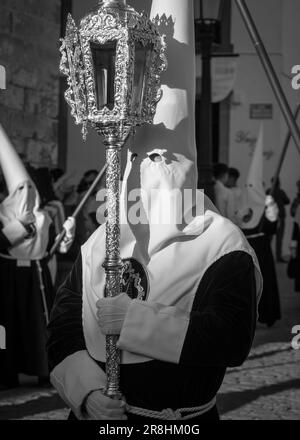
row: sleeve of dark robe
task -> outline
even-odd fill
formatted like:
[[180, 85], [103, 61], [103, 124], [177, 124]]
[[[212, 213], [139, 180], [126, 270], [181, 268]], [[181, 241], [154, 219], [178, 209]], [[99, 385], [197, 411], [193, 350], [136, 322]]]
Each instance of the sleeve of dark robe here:
[[[207, 270], [201, 281], [194, 301], [193, 310], [189, 317], [177, 362], [202, 365], [219, 364], [226, 366], [240, 365], [245, 359], [251, 347], [256, 323], [256, 293], [254, 267], [251, 257], [243, 252], [234, 252], [221, 258]], [[53, 308], [49, 328], [49, 334], [48, 349], [51, 369], [67, 357], [79, 351], [86, 349], [82, 325], [82, 264], [79, 256], [70, 274], [57, 293], [55, 304]], [[139, 341], [140, 333], [137, 327], [134, 335], [127, 334], [125, 329], [121, 348], [154, 358], [153, 353], [148, 353], [147, 341]], [[134, 299], [131, 304], [129, 313], [136, 316], [138, 326], [147, 312], [144, 307], [146, 303]], [[156, 326], [156, 318], [161, 320], [162, 316], [154, 316], [153, 326]], [[165, 339], [168, 344], [168, 335], [161, 334], [161, 340]]]
[[6, 252], [11, 246], [11, 244], [7, 238], [2, 231], [1, 229], [0, 231], [0, 252]]
[[80, 253], [70, 273], [58, 291], [55, 300], [50, 319], [50, 323], [48, 327], [49, 337], [47, 346], [50, 366], [51, 370], [68, 356], [82, 350], [86, 349], [82, 325], [82, 269], [81, 256]]
[[269, 221], [265, 215], [262, 220], [262, 225], [261, 230], [258, 231], [261, 232], [262, 232], [269, 236], [275, 235], [277, 230], [277, 226], [278, 222], [277, 221], [273, 222]]
[[[195, 299], [183, 348], [180, 358], [180, 363], [196, 365], [212, 365], [235, 366], [242, 364], [249, 354], [255, 333], [257, 311], [256, 294], [256, 284], [252, 259], [248, 254], [241, 252], [234, 252], [217, 261], [208, 269], [201, 282], [198, 290], [199, 294]], [[200, 303], [205, 302], [205, 307]]]
[[0, 230], [0, 252], [7, 252], [9, 248], [21, 242], [28, 234], [28, 232], [21, 222], [17, 220], [12, 221], [4, 227], [0, 222], [1, 227]]

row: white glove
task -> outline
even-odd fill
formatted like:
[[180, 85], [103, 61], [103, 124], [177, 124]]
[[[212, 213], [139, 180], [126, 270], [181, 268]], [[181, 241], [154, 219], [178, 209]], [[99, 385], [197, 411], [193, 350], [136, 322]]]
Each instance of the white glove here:
[[63, 225], [63, 229], [64, 228], [66, 232], [64, 238], [61, 243], [60, 245], [59, 252], [62, 253], [67, 253], [71, 246], [73, 242], [75, 236], [76, 222], [75, 218], [73, 217], [68, 217], [68, 218]]
[[121, 331], [125, 318], [127, 311], [131, 301], [129, 297], [125, 292], [113, 298], [107, 298], [99, 299], [96, 304], [98, 311], [97, 310], [98, 323], [101, 330], [104, 335], [119, 335]]
[[266, 197], [265, 204], [266, 208], [265, 211], [265, 215], [268, 221], [269, 220], [271, 222], [276, 222], [278, 218], [279, 211], [278, 206], [271, 195], [269, 195]]
[[96, 390], [89, 394], [86, 400], [85, 405], [85, 412], [87, 413], [88, 419], [93, 420], [128, 420], [125, 414], [126, 402], [123, 400], [115, 400], [105, 396], [101, 390]]

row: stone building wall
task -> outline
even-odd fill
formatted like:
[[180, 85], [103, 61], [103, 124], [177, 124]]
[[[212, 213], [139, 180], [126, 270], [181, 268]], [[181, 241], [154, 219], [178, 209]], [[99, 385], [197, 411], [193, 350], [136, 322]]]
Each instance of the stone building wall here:
[[0, 120], [14, 144], [19, 153], [23, 154], [32, 163], [38, 165], [55, 165], [57, 160], [58, 115], [59, 105], [59, 49], [61, 0], [0, 0], [0, 65], [5, 66], [7, 78], [6, 90], [0, 92]]

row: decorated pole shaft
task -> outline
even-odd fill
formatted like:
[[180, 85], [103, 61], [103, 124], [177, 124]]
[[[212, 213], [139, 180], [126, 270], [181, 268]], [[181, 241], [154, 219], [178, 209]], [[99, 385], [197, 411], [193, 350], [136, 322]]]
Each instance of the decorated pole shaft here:
[[300, 151], [300, 131], [297, 125], [290, 107], [269, 56], [266, 50], [262, 40], [259, 34], [254, 21], [248, 8], [245, 0], [235, 0], [238, 9], [245, 24], [247, 30], [251, 39], [262, 64], [279, 105], [280, 108], [288, 126], [295, 143], [297, 149]]
[[[110, 136], [105, 142], [106, 150], [106, 162], [107, 166], [106, 175], [107, 205], [106, 236], [106, 257], [104, 265], [106, 276], [105, 297], [113, 297], [120, 294], [122, 262], [120, 256], [120, 187], [121, 165], [121, 144], [114, 136]], [[118, 335], [108, 335], [106, 338], [106, 366], [107, 384], [105, 394], [112, 398], [120, 398], [121, 394], [119, 387], [119, 374], [120, 352], [117, 348]]]

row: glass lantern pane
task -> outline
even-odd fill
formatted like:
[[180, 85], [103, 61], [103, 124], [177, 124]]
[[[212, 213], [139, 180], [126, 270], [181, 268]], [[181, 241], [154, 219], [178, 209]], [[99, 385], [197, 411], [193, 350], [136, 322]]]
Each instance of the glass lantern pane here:
[[115, 92], [114, 88], [115, 78], [116, 43], [115, 41], [102, 45], [95, 43], [91, 43], [91, 48], [94, 66], [94, 72], [96, 95], [97, 103], [97, 107], [100, 111], [105, 106], [112, 110], [114, 106], [114, 98]]
[[140, 114], [142, 109], [146, 79], [147, 72], [151, 61], [151, 56], [153, 48], [152, 43], [145, 46], [138, 42], [135, 45], [135, 67], [133, 83], [132, 106], [132, 112], [136, 114]]

